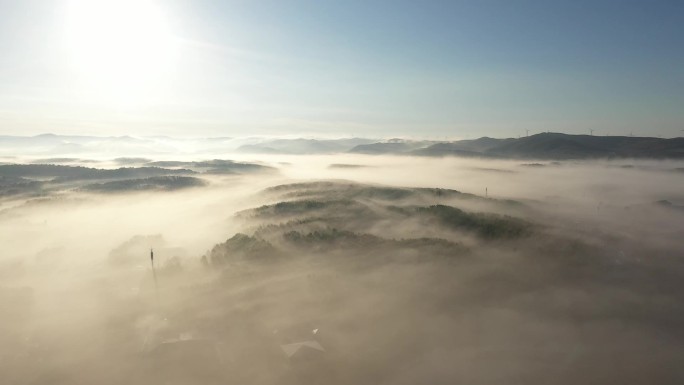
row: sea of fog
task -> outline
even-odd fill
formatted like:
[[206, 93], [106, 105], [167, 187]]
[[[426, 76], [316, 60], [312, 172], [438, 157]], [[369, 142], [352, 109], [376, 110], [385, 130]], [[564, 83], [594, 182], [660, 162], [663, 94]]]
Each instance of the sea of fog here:
[[[12, 196], [0, 200], [0, 382], [11, 384], [138, 383], [184, 383], [159, 374], [169, 367], [139, 368], [149, 357], [151, 337], [169, 328], [204, 335], [221, 345], [221, 361], [229, 374], [187, 375], [200, 383], [228, 383], [225, 377], [253, 383], [303, 383], [318, 368], [298, 369], [263, 357], [256, 347], [269, 343], [240, 337], [264, 334], [251, 329], [275, 330], [279, 316], [291, 321], [294, 312], [332, 326], [332, 366], [331, 383], [556, 383], [678, 383], [684, 376], [677, 364], [684, 353], [681, 335], [668, 327], [682, 321], [684, 210], [684, 162], [635, 160], [537, 161], [346, 155], [238, 155], [229, 159], [275, 167], [275, 173], [246, 175], [199, 175], [208, 185], [184, 190], [101, 194], [66, 189], [38, 197]], [[250, 233], [256, 226], [235, 213], [279, 202], [285, 198], [262, 192], [271, 186], [318, 181], [351, 181], [362, 185], [451, 189], [496, 201], [516, 201], [526, 208], [511, 213], [477, 201], [454, 203], [460, 210], [515, 216], [545, 229], [543, 234], [580, 240], [601, 250], [602, 267], [636, 279], [634, 288], [621, 276], [619, 283], [602, 286], [600, 277], [569, 279], [557, 268], [520, 261], [516, 250], [532, 250], [538, 240], [532, 237], [518, 243], [490, 242], [454, 235], [452, 241], [468, 245], [475, 261], [463, 267], [444, 267], [438, 262], [412, 266], [388, 266], [356, 270], [325, 262], [325, 249], [317, 249], [316, 264], [303, 260], [279, 267], [257, 265], [225, 270], [205, 266], [200, 258], [237, 233]], [[375, 235], [410, 238], [430, 232], [415, 225], [381, 222]], [[155, 294], [148, 246], [157, 248], [156, 262], [159, 269], [180, 266], [181, 274], [160, 273]], [[112, 254], [137, 238], [134, 255], [122, 265], [112, 264]], [[122, 167], [110, 158], [72, 161], [68, 165], [103, 168]], [[536, 289], [506, 278], [529, 271], [544, 278]], [[300, 285], [314, 275], [334, 277], [338, 268], [344, 279], [322, 278], [322, 283]], [[15, 157], [5, 163], [31, 163], [39, 159]], [[554, 274], [563, 277], [563, 286], [553, 287]], [[204, 160], [189, 156], [154, 160]], [[539, 309], [569, 308], [549, 315]], [[193, 358], [172, 358], [179, 365]], [[571, 309], [582, 308], [581, 317]], [[362, 318], [366, 327], [353, 322]]]

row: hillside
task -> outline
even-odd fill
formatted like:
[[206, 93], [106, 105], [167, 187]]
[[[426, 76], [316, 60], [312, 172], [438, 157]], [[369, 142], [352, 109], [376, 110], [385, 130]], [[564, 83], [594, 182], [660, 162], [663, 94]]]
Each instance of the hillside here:
[[426, 147], [436, 142], [424, 141], [396, 140], [387, 142], [364, 144], [356, 146], [349, 151], [350, 153], [363, 154], [375, 154], [373, 155], [391, 153], [397, 154], [400, 153], [406, 153]]
[[[0, 197], [41, 196], [61, 191], [74, 190], [93, 192], [117, 193], [135, 191], [169, 191], [206, 185], [205, 181], [197, 176], [237, 176], [257, 174], [275, 174], [278, 169], [261, 164], [218, 159], [203, 161], [150, 161], [146, 159], [128, 158], [119, 158], [114, 161], [120, 164], [141, 164], [141, 167], [122, 167], [114, 169], [65, 165], [32, 163], [28, 164], [0, 164]], [[52, 159], [56, 161], [63, 161], [66, 159]]]
[[676, 138], [668, 139], [644, 137], [572, 135], [557, 133], [540, 133], [529, 137], [501, 139], [484, 137], [478, 139], [436, 143], [422, 148], [412, 149], [405, 144], [389, 143], [378, 143], [370, 145], [358, 146], [350, 152], [370, 154], [395, 154], [429, 156], [451, 156], [558, 160], [563, 159], [629, 158], [652, 158], [656, 159], [675, 158], [684, 158], [684, 138]]
[[684, 158], [684, 138], [663, 139], [659, 138], [611, 136], [570, 135], [554, 133], [536, 135], [502, 143], [486, 152], [501, 157], [515, 157], [551, 159], [612, 158], [616, 157], [623, 158]]
[[[675, 291], [682, 265], [643, 261], [633, 257], [644, 252], [636, 241], [593, 230], [591, 238], [578, 231], [561, 231], [524, 208], [511, 215], [500, 213], [507, 203], [443, 189], [421, 189], [362, 184], [343, 181], [315, 181], [272, 186], [259, 195], [273, 202], [237, 213], [243, 228], [209, 249], [202, 259], [209, 270], [220, 272], [222, 284], [235, 289], [210, 303], [240, 304], [223, 322], [285, 319], [288, 326], [314, 320], [312, 328], [326, 354], [314, 364], [290, 364], [307, 375], [333, 379], [330, 383], [373, 383], [372, 378], [393, 378], [398, 363], [408, 363], [432, 375], [433, 365], [423, 364], [422, 357], [465, 354], [469, 363], [537, 362], [570, 362], [610, 378], [624, 377], [595, 363], [607, 354], [604, 343], [618, 338], [630, 350], [619, 357], [626, 363], [642, 362], [648, 354], [638, 348], [650, 346], [653, 330], [678, 339], [681, 334], [675, 320], [684, 312]], [[553, 378], [556, 372], [545, 369], [528, 377], [534, 382]], [[663, 370], [674, 361], [670, 358], [661, 361], [649, 361], [648, 368]], [[248, 328], [259, 340], [281, 332]], [[502, 376], [492, 375], [492, 379], [504, 379], [513, 374], [504, 369]], [[667, 252], [654, 248], [655, 255], [665, 259]], [[622, 244], [628, 252], [615, 252], [615, 244]], [[569, 327], [568, 318], [583, 326]], [[448, 369], [448, 373], [460, 375], [465, 371]], [[655, 283], [653, 273], [662, 278]]]
[[371, 143], [375, 140], [358, 138], [344, 139], [306, 139], [300, 138], [298, 139], [277, 139], [265, 140], [258, 143], [242, 145], [237, 150], [238, 152], [259, 154], [324, 154], [345, 152], [357, 146]]

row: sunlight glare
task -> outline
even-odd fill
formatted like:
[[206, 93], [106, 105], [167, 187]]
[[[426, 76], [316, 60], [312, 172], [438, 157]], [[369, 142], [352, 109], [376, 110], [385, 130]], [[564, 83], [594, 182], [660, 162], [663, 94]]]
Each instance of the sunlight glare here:
[[178, 53], [177, 40], [172, 33], [164, 14], [156, 4], [148, 0], [71, 0], [68, 6], [66, 36], [71, 65], [79, 78], [92, 92], [101, 98], [130, 103], [152, 95], [168, 81], [174, 69]]

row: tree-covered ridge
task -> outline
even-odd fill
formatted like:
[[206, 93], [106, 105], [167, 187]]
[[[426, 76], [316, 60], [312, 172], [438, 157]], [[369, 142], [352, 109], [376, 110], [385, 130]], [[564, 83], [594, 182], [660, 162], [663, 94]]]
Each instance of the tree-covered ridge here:
[[399, 200], [421, 195], [444, 197], [474, 197], [474, 195], [462, 193], [456, 190], [429, 188], [410, 188], [368, 185], [344, 181], [319, 181], [313, 182], [287, 184], [272, 187], [265, 190], [266, 193], [277, 193], [289, 198], [313, 196], [343, 197], [349, 199], [357, 199], [362, 198], [388, 200]]
[[335, 217], [339, 216], [346, 217], [352, 215], [361, 215], [367, 218], [372, 217], [373, 214], [368, 205], [352, 200], [320, 200], [304, 199], [306, 200], [284, 201], [269, 205], [265, 205], [239, 213], [240, 216], [246, 216], [256, 218], [265, 218], [293, 216], [308, 216], [313, 215], [318, 212], [328, 217]]
[[533, 234], [533, 225], [527, 221], [517, 218], [511, 216], [488, 213], [469, 213], [455, 207], [443, 205], [433, 205], [426, 207], [412, 207], [408, 208], [396, 207], [390, 208], [394, 211], [407, 216], [417, 215], [429, 219], [430, 224], [434, 224], [448, 227], [454, 229], [470, 231], [482, 238], [489, 239], [509, 239], [523, 237]]
[[296, 231], [290, 231], [283, 234], [283, 239], [290, 244], [300, 247], [326, 248], [336, 247], [359, 248], [367, 249], [370, 248], [376, 248], [381, 246], [388, 241], [378, 236], [365, 233], [359, 233], [333, 228], [329, 228], [324, 230], [317, 230], [312, 232], [304, 233]]
[[157, 167], [126, 167], [114, 169], [102, 169], [79, 166], [69, 166], [45, 164], [12, 164], [10, 165], [0, 165], [0, 176], [34, 178], [49, 178], [55, 181], [67, 181], [101, 179], [121, 179], [138, 178], [168, 175], [188, 175], [195, 174], [194, 171], [186, 169], [168, 169]]
[[282, 253], [270, 243], [261, 238], [240, 233], [237, 233], [222, 243], [215, 245], [204, 258], [213, 265], [218, 266], [228, 263], [233, 263], [243, 261], [267, 260], [278, 256]]
[[[320, 201], [316, 200], [299, 200], [297, 201], [285, 201], [270, 205], [266, 205], [239, 213], [240, 217], [267, 222], [267, 226], [260, 227], [257, 231], [264, 232], [316, 223], [329, 227], [349, 230], [369, 229], [384, 221], [390, 221], [398, 226], [407, 221], [416, 221], [424, 226], [470, 233], [484, 239], [515, 239], [531, 235], [534, 230], [534, 224], [512, 216], [478, 212], [468, 212], [452, 206], [444, 205], [416, 206], [411, 205], [403, 206], [376, 204], [370, 205], [351, 200]], [[292, 219], [284, 223], [277, 222], [285, 218]]]
[[185, 168], [208, 174], [245, 174], [252, 173], [275, 172], [275, 168], [261, 164], [244, 162], [239, 162], [231, 160], [213, 159], [214, 160], [198, 161], [155, 161], [147, 163], [148, 166], [172, 168]]
[[92, 192], [112, 193], [119, 192], [148, 191], [153, 191], [158, 190], [169, 191], [195, 187], [200, 187], [206, 185], [206, 182], [199, 178], [182, 176], [159, 176], [154, 177], [113, 181], [102, 183], [89, 184], [82, 187], [82, 190]]
[[410, 200], [415, 204], [435, 204], [454, 201], [470, 201], [484, 204], [499, 208], [510, 209], [524, 209], [525, 205], [520, 202], [508, 199], [495, 199], [462, 192], [454, 189], [414, 187], [400, 187], [365, 184], [341, 180], [304, 182], [280, 185], [268, 188], [263, 191], [266, 196], [275, 196], [283, 200], [302, 200], [306, 199], [315, 200], [339, 200], [378, 201], [393, 202]]
[[433, 256], [450, 256], [463, 255], [468, 252], [468, 248], [459, 243], [439, 238], [427, 238], [389, 239], [366, 233], [361, 233], [331, 228], [309, 232], [289, 231], [282, 235], [287, 244], [300, 248], [318, 251], [328, 251], [335, 248], [340, 248], [365, 252], [379, 251], [383, 253], [397, 253], [409, 251], [424, 252], [426, 257]]
[[31, 180], [26, 178], [15, 176], [0, 176], [0, 196], [11, 196], [23, 194], [39, 194], [42, 190], [43, 182]]
[[237, 233], [226, 241], [216, 245], [205, 255], [205, 260], [215, 266], [219, 266], [250, 261], [270, 261], [280, 258], [294, 258], [304, 253], [314, 254], [351, 253], [348, 258], [365, 258], [403, 256], [410, 255], [426, 259], [437, 257], [455, 257], [467, 255], [470, 249], [459, 243], [436, 238], [389, 239], [370, 234], [329, 228], [309, 232], [291, 231], [286, 231], [273, 240], [277, 245], [256, 234], [251, 236], [241, 233]]
[[[473, 242], [486, 243], [490, 241], [515, 242], [529, 236], [537, 230], [537, 225], [523, 219], [507, 215], [473, 211], [445, 204], [415, 204], [429, 202], [440, 202], [440, 198], [467, 197], [467, 202], [480, 197], [445, 189], [388, 187], [333, 181], [321, 181], [276, 186], [265, 190], [277, 196], [291, 196], [310, 195], [302, 199], [286, 200], [241, 211], [236, 215], [245, 222], [244, 234], [239, 234], [214, 248], [208, 255], [209, 261], [241, 260], [245, 258], [263, 258], [266, 254], [288, 255], [336, 252], [364, 259], [380, 255], [385, 257], [408, 255], [427, 259], [437, 256], [455, 256], [469, 253]], [[430, 197], [425, 200], [415, 197]]]
[[380, 155], [387, 154], [422, 156], [447, 156], [522, 159], [546, 159], [550, 160], [567, 159], [626, 158], [681, 159], [684, 155], [684, 138], [666, 138], [592, 135], [576, 135], [546, 132], [523, 137], [500, 139], [484, 137], [478, 139], [430, 143], [413, 142], [405, 143], [376, 143], [356, 146], [348, 152]]
[[[73, 190], [108, 192], [143, 191], [168, 191], [182, 188], [202, 186], [206, 184], [196, 176], [203, 175], [244, 175], [258, 173], [275, 173], [275, 168], [255, 163], [238, 162], [218, 159], [198, 162], [170, 161], [154, 162], [144, 158], [116, 158], [115, 163], [129, 165], [140, 164], [140, 167], [122, 167], [113, 169], [66, 165], [36, 163], [26, 164], [0, 164], [0, 197], [7, 197], [44, 195], [54, 191]], [[41, 159], [58, 163], [66, 160], [84, 162], [84, 160], [68, 158]]]

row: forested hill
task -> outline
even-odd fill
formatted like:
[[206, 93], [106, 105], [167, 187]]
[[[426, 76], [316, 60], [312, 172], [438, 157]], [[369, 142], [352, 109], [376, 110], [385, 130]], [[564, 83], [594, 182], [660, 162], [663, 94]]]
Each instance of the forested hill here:
[[399, 148], [395, 146], [383, 146], [381, 142], [373, 145], [374, 151], [368, 151], [369, 145], [356, 147], [350, 152], [381, 154], [399, 154], [429, 156], [469, 156], [503, 158], [552, 159], [585, 159], [608, 158], [652, 158], [656, 159], [675, 158], [684, 158], [684, 138], [674, 138], [668, 139], [648, 137], [573, 135], [558, 133], [542, 133], [526, 137], [501, 139], [485, 137], [478, 139], [436, 143], [417, 149], [406, 146]]

